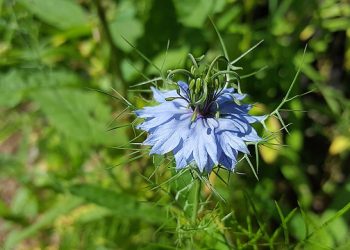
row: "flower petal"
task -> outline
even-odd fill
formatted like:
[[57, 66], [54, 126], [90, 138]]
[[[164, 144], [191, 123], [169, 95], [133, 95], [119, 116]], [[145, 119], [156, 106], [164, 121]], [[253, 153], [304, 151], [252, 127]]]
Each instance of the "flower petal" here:
[[173, 97], [179, 97], [179, 96], [176, 91], [176, 90], [165, 91], [161, 91], [153, 87], [151, 87], [152, 93], [153, 91], [153, 96], [156, 101], [160, 103], [162, 103], [166, 101], [166, 98]]
[[232, 158], [227, 156], [226, 154], [222, 154], [220, 158], [220, 162], [219, 160], [220, 165], [224, 166], [227, 169], [231, 171], [233, 171], [237, 162], [235, 157], [233, 160]]
[[179, 89], [181, 96], [188, 98], [189, 98], [188, 94], [189, 92], [189, 88], [188, 84], [182, 81], [178, 81], [177, 83], [179, 87]]
[[189, 165], [194, 160], [192, 156], [186, 157], [184, 153], [184, 146], [182, 141], [173, 151], [176, 163], [176, 169], [178, 170], [183, 168]]
[[[223, 89], [216, 100], [216, 106], [211, 107], [211, 111], [216, 112], [217, 107], [221, 118], [215, 118], [212, 113], [208, 116], [202, 115], [198, 115], [196, 120], [192, 121], [193, 113], [192, 109], [188, 107], [188, 98], [189, 88], [187, 83], [179, 81], [178, 86], [179, 90], [163, 91], [152, 88], [154, 99], [161, 104], [152, 107], [148, 107], [135, 111], [136, 115], [145, 120], [137, 127], [148, 132], [148, 137], [143, 143], [152, 147], [150, 154], [165, 154], [172, 151], [174, 155], [176, 163], [176, 170], [181, 169], [191, 164], [196, 164], [199, 170], [210, 172], [215, 165], [221, 165], [230, 170], [233, 170], [237, 162], [238, 151], [249, 154], [249, 152], [246, 142], [257, 142], [261, 140], [255, 130], [251, 125], [251, 123], [265, 120], [266, 116], [251, 116], [248, 113], [252, 106], [248, 104], [239, 105], [233, 101], [244, 99], [246, 95], [235, 93], [233, 88], [229, 88]], [[176, 99], [166, 100], [167, 97], [179, 97]]]
[[247, 146], [241, 138], [237, 136], [233, 133], [229, 131], [225, 131], [221, 133], [220, 133], [218, 137], [220, 138], [220, 143], [222, 148], [224, 149], [226, 147], [223, 145], [227, 144], [229, 145], [234, 149], [240, 151], [244, 153], [249, 154], [249, 150], [248, 150]]
[[150, 153], [151, 154], [163, 154], [167, 153], [171, 151], [180, 144], [181, 140], [186, 140], [189, 135], [190, 117], [188, 116], [182, 116], [182, 120], [178, 119], [174, 119], [168, 122], [161, 127], [156, 130], [152, 133], [152, 137], [160, 139], [156, 140], [153, 140], [154, 144]]

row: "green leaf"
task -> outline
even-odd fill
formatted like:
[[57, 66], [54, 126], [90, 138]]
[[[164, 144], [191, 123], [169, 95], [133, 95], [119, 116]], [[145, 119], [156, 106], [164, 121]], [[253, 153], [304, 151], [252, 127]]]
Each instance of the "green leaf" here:
[[60, 29], [69, 29], [77, 27], [86, 25], [88, 20], [87, 16], [83, 9], [74, 1], [70, 0], [18, 0], [19, 3], [23, 5], [26, 9], [35, 15], [40, 19], [45, 22], [51, 25]]
[[323, 22], [323, 26], [333, 32], [337, 31], [346, 30], [347, 30], [350, 25], [350, 22], [349, 17], [343, 17], [339, 18], [324, 20]]
[[[159, 54], [152, 60], [155, 66], [156, 65], [159, 69], [160, 67], [164, 73], [165, 70], [179, 68], [186, 61], [187, 57], [189, 51], [187, 47], [183, 46], [182, 48], [169, 50], [166, 54], [162, 53]], [[154, 73], [155, 75], [158, 71], [153, 67], [149, 66], [148, 73], [150, 74]]]
[[40, 217], [38, 220], [28, 227], [21, 231], [14, 231], [8, 236], [4, 246], [4, 250], [9, 250], [14, 249], [15, 246], [22, 241], [36, 234], [40, 230], [51, 224], [54, 220], [70, 211], [74, 208], [81, 204], [81, 200], [74, 197], [64, 197], [63, 199], [59, 199], [55, 205], [49, 210], [42, 215]]
[[289, 224], [290, 229], [290, 233], [298, 240], [300, 241], [304, 239], [306, 235], [307, 231], [304, 224], [309, 222], [305, 220], [300, 213], [297, 213], [291, 220]]
[[[345, 219], [342, 217], [336, 217], [335, 219], [330, 222], [327, 226], [327, 230], [333, 237], [333, 239], [335, 239], [337, 243], [341, 243], [346, 241], [348, 237], [348, 226]], [[336, 211], [334, 210], [326, 210], [322, 215], [321, 221], [326, 221], [334, 216], [336, 216]]]
[[9, 73], [0, 75], [0, 106], [4, 106], [10, 108], [15, 106], [19, 103], [21, 102], [23, 95], [22, 88], [23, 90], [24, 83], [21, 77], [17, 71], [10, 71]]
[[312, 200], [312, 193], [310, 189], [310, 185], [304, 171], [298, 165], [294, 165], [290, 164], [292, 165], [282, 165], [281, 167], [281, 171], [283, 175], [291, 184], [298, 194], [300, 198], [300, 203], [305, 206], [309, 206], [311, 204]]
[[127, 194], [119, 193], [114, 191], [91, 185], [85, 184], [80, 185], [75, 185], [70, 188], [71, 193], [77, 196], [81, 197], [90, 202], [94, 203], [103, 207], [109, 208], [114, 214], [121, 217], [121, 218], [138, 219], [153, 223], [163, 223], [166, 216], [165, 210], [161, 208], [151, 204], [144, 202], [135, 200], [137, 199]]
[[67, 71], [59, 70], [47, 72], [42, 71], [20, 70], [12, 70], [8, 72], [0, 75], [0, 106], [11, 108], [17, 105], [30, 93], [39, 89], [51, 89], [52, 87], [65, 86], [75, 86], [79, 82], [79, 78], [73, 73]]
[[[334, 227], [338, 228], [337, 229], [336, 232], [333, 232], [333, 236], [335, 236], [334, 233], [339, 233], [338, 229], [343, 228], [341, 229], [346, 230], [347, 228], [346, 224], [341, 217], [350, 210], [350, 202], [349, 202], [341, 209], [335, 212], [336, 211], [329, 211], [323, 215], [323, 223], [312, 232], [306, 239], [310, 239], [316, 235], [320, 232], [324, 231], [325, 229], [329, 230], [329, 229], [334, 231]], [[343, 240], [346, 236], [346, 231], [344, 235], [337, 235], [336, 239], [341, 240]]]
[[11, 207], [11, 212], [14, 214], [18, 215], [22, 215], [26, 217], [33, 217], [37, 214], [38, 206], [36, 198], [32, 193], [31, 190], [23, 187], [18, 190], [12, 202]]
[[[349, 179], [346, 179], [343, 186], [339, 188], [338, 189], [333, 198], [332, 197], [332, 202], [330, 206], [330, 209], [334, 210], [338, 210], [345, 206], [349, 202], [350, 198], [350, 183]], [[350, 217], [350, 214], [345, 214], [344, 216], [348, 221]]]
[[75, 218], [74, 216], [74, 223], [82, 223], [80, 224], [96, 221], [102, 220], [104, 218], [108, 216], [110, 216], [114, 213], [112, 211], [108, 209], [97, 205], [91, 204], [87, 206], [89, 207], [83, 207], [81, 208], [88, 210], [77, 214]]
[[325, 85], [325, 84], [316, 83], [317, 88], [318, 88], [323, 95], [326, 101], [326, 102], [333, 113], [337, 115], [340, 115], [342, 110], [342, 104], [340, 101], [342, 94], [340, 91]]
[[109, 26], [111, 33], [113, 41], [119, 48], [126, 52], [130, 51], [133, 49], [124, 39], [124, 38], [134, 46], [138, 38], [142, 36], [144, 31], [142, 23], [134, 16], [136, 11], [134, 5], [129, 2], [122, 2], [119, 6], [115, 19], [111, 22]]
[[183, 24], [188, 27], [197, 28], [202, 28], [209, 15], [214, 14], [222, 10], [225, 5], [225, 1], [221, 0], [217, 1], [211, 0], [189, 0], [191, 1], [185, 0], [177, 0], [173, 2], [175, 6], [179, 20]]
[[110, 112], [110, 108], [102, 102], [97, 93], [72, 89], [52, 89], [50, 90], [43, 90], [37, 91], [31, 95], [32, 99], [38, 104], [48, 119], [52, 126], [72, 140], [93, 145], [101, 144], [106, 145], [119, 145], [127, 143], [127, 139], [126, 134], [122, 128], [114, 131], [108, 131], [107, 124], [111, 120], [112, 116]]
[[300, 130], [292, 130], [288, 136], [287, 134], [287, 145], [291, 145], [290, 146], [293, 150], [298, 151], [302, 149], [303, 143], [303, 135]]

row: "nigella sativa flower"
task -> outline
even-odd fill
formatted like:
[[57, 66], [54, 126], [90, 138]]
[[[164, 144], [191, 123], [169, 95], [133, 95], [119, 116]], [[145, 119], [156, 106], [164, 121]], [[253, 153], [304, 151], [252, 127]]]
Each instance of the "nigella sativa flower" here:
[[155, 106], [145, 107], [135, 112], [137, 116], [145, 120], [137, 128], [148, 132], [148, 137], [142, 144], [152, 146], [150, 153], [163, 155], [172, 151], [176, 162], [176, 169], [181, 169], [189, 165], [196, 165], [200, 171], [210, 172], [214, 166], [222, 166], [229, 170], [234, 170], [239, 152], [249, 154], [246, 142], [258, 143], [261, 139], [251, 124], [263, 120], [265, 116], [253, 116], [247, 113], [253, 105], [240, 103], [246, 95], [237, 93], [234, 88], [228, 87], [226, 83], [221, 85], [219, 81], [228, 82], [227, 72], [220, 77], [216, 72], [212, 78], [208, 69], [206, 76], [199, 77], [195, 73], [196, 68], [185, 74], [189, 76], [190, 84], [183, 81], [177, 81], [177, 90], [162, 91], [152, 87], [154, 99], [160, 104]]

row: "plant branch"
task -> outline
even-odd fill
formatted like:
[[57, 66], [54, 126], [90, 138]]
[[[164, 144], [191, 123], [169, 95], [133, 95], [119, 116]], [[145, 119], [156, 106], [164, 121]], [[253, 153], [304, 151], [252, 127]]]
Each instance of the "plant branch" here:
[[201, 191], [201, 180], [198, 178], [197, 178], [193, 181], [195, 181], [194, 190], [194, 196], [193, 207], [192, 218], [192, 222], [194, 225], [197, 219], [199, 205], [200, 201]]

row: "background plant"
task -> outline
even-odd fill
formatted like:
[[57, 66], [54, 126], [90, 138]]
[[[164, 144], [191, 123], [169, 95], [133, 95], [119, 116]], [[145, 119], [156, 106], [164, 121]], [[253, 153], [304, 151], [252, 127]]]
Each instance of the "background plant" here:
[[[306, 1], [292, 0], [200, 1], [66, 0], [0, 0], [0, 198], [0, 245], [8, 249], [127, 249], [140, 248], [159, 249], [174, 248], [217, 249], [286, 248], [286, 246], [312, 249], [349, 248], [349, 206], [350, 190], [349, 181], [350, 117], [349, 87], [350, 53], [349, 47], [350, 7], [346, 0]], [[131, 117], [123, 102], [91, 90], [95, 88], [115, 96], [112, 87], [138, 107], [144, 106], [150, 98], [148, 86], [129, 87], [159, 75], [153, 66], [122, 38], [124, 37], [156, 65], [164, 70], [182, 67], [189, 52], [196, 56], [220, 54], [220, 42], [207, 16], [211, 15], [233, 59], [261, 40], [265, 43], [239, 61], [245, 75], [259, 70], [256, 75], [242, 79], [241, 90], [250, 94], [251, 100], [258, 102], [255, 112], [268, 113], [276, 108], [287, 91], [300, 63], [306, 42], [308, 47], [299, 78], [290, 96], [313, 90], [311, 94], [290, 101], [281, 113], [286, 123], [291, 123], [289, 133], [275, 133], [273, 148], [263, 147], [259, 148], [261, 157], [257, 182], [247, 163], [237, 169], [242, 175], [223, 176], [223, 181], [214, 173], [210, 179], [217, 191], [228, 202], [217, 206], [218, 197], [209, 189], [203, 190], [199, 224], [194, 228], [189, 215], [193, 196], [186, 188], [192, 177], [188, 174], [178, 175], [166, 166], [171, 163], [167, 158], [149, 157], [146, 151], [135, 151], [124, 146], [135, 136], [130, 126], [109, 130], [114, 127], [129, 124]], [[266, 125], [273, 131], [279, 131], [282, 125], [275, 119], [269, 119]]]

